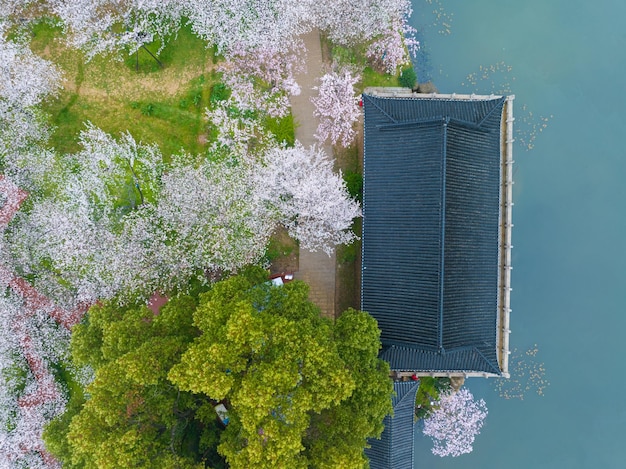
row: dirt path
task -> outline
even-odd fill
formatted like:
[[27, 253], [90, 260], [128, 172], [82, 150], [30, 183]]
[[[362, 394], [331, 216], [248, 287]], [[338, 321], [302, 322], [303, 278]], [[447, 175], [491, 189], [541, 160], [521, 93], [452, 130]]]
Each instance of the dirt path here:
[[[319, 121], [313, 114], [314, 107], [310, 99], [316, 92], [312, 88], [318, 84], [317, 79], [323, 75], [323, 63], [319, 32], [315, 30], [302, 37], [307, 49], [306, 72], [296, 77], [302, 89], [301, 95], [291, 98], [292, 112], [297, 123], [295, 136], [305, 147], [317, 143], [314, 136]], [[329, 256], [322, 252], [312, 252], [301, 248], [299, 255], [299, 269], [294, 278], [308, 282], [310, 289], [309, 299], [320, 307], [323, 315], [331, 318], [335, 318], [335, 254]], [[332, 158], [332, 147], [325, 146], [326, 153]]]

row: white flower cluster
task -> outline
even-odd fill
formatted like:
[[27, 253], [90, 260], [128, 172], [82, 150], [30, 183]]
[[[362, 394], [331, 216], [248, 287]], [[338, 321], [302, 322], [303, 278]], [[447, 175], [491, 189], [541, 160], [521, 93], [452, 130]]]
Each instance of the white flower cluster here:
[[228, 57], [242, 49], [253, 54], [259, 49], [274, 48], [279, 50], [288, 49], [294, 38], [310, 30], [312, 23], [312, 0], [295, 1], [291, 0], [183, 0], [185, 4], [185, 12], [195, 33], [217, 48], [218, 52]]
[[55, 323], [44, 309], [28, 304], [28, 299], [24, 299], [9, 290], [0, 299], [0, 375], [4, 381], [0, 389], [0, 467], [57, 467], [56, 463], [45, 450], [41, 437], [45, 423], [63, 411], [65, 406], [65, 394], [56, 382], [50, 370], [50, 365], [66, 358], [69, 342], [69, 331]]
[[261, 46], [253, 51], [249, 51], [242, 44], [237, 44], [233, 49], [225, 62], [221, 63], [218, 69], [222, 73], [223, 81], [231, 91], [231, 98], [236, 107], [241, 110], [259, 110], [275, 117], [282, 117], [287, 114], [289, 107], [288, 95], [294, 96], [299, 95], [301, 90], [295, 79], [295, 74], [305, 72], [304, 57], [306, 50], [301, 40], [294, 40], [290, 45], [283, 49], [278, 48], [275, 44]]
[[483, 424], [488, 412], [484, 400], [475, 401], [473, 396], [469, 390], [463, 388], [456, 392], [450, 391], [442, 393], [439, 400], [435, 405], [435, 409], [432, 413], [424, 422], [423, 433], [433, 439], [434, 445], [432, 450], [433, 454], [443, 457], [449, 455], [455, 457], [471, 452], [473, 449], [472, 445]]
[[348, 68], [341, 68], [334, 66], [335, 70], [322, 76], [320, 86], [316, 88], [319, 96], [310, 98], [315, 106], [314, 115], [320, 118], [316, 134], [316, 138], [322, 143], [329, 139], [332, 144], [340, 143], [343, 147], [348, 147], [357, 135], [354, 126], [360, 115], [360, 110], [358, 106], [359, 99], [355, 94], [354, 85], [360, 80], [360, 76]]
[[56, 93], [60, 86], [61, 73], [51, 63], [37, 56], [24, 44], [6, 39], [4, 30], [0, 26], [0, 156], [4, 161], [6, 172], [18, 174], [22, 172], [31, 173], [30, 164], [34, 158], [41, 156], [41, 151], [33, 148], [33, 144], [44, 141], [48, 134], [48, 129], [37, 107], [43, 99]]
[[329, 254], [337, 244], [350, 244], [356, 237], [350, 229], [354, 218], [361, 215], [359, 204], [349, 197], [344, 180], [341, 176], [333, 171], [333, 163], [321, 148], [311, 147], [306, 149], [297, 141], [294, 148], [275, 148], [267, 152], [264, 157], [264, 166], [255, 172], [257, 185], [264, 194], [265, 203], [274, 210], [280, 223], [288, 229], [289, 234], [299, 241], [301, 247], [314, 251], [321, 250]]

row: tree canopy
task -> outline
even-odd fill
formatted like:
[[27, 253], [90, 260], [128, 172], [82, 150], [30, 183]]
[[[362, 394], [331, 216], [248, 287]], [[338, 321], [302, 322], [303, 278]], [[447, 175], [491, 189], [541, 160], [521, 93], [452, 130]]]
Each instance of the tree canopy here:
[[[71, 355], [77, 365], [93, 367], [95, 378], [85, 389], [85, 398], [72, 400], [65, 414], [50, 423], [44, 436], [48, 449], [68, 467], [153, 467], [157, 460], [160, 467], [213, 467], [221, 463], [215, 448], [232, 468], [364, 467], [367, 461], [363, 453], [367, 438], [381, 435], [383, 418], [391, 411], [391, 387], [388, 365], [377, 357], [380, 344], [376, 321], [366, 313], [350, 309], [335, 321], [320, 317], [318, 308], [308, 300], [308, 285], [297, 281], [278, 287], [267, 281], [266, 271], [256, 268], [217, 283], [197, 298], [186, 296], [172, 297], [156, 316], [147, 306], [121, 306], [111, 301], [93, 307], [72, 334]], [[214, 407], [219, 401], [228, 408], [229, 422], [225, 429], [218, 429], [219, 421]]]

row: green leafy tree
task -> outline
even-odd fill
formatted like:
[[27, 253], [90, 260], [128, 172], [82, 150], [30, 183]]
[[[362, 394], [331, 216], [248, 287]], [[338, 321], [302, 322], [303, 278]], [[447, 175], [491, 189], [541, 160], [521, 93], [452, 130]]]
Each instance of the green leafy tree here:
[[380, 331], [374, 318], [363, 312], [350, 309], [338, 318], [335, 325], [335, 339], [339, 354], [347, 369], [346, 373], [355, 382], [355, 389], [349, 398], [312, 416], [311, 425], [305, 439], [309, 461], [314, 468], [359, 468], [366, 467], [366, 459], [363, 453], [367, 437], [379, 437], [383, 429], [382, 419], [392, 411], [390, 396], [393, 391], [393, 386], [389, 376], [389, 364], [377, 357], [380, 346]]
[[[362, 468], [368, 465], [363, 452], [367, 438], [381, 434], [383, 417], [390, 412], [392, 387], [387, 364], [377, 357], [380, 345], [377, 322], [365, 312], [349, 310], [334, 322], [320, 316], [319, 309], [308, 300], [308, 285], [295, 281], [278, 288], [269, 282], [265, 271], [253, 267], [242, 274], [217, 283], [198, 297], [182, 296], [170, 299], [157, 315], [145, 306], [124, 306], [111, 302], [93, 306], [82, 323], [74, 328], [71, 347], [72, 358], [77, 365], [89, 365], [95, 370], [95, 378], [85, 389], [85, 394], [71, 399], [67, 412], [48, 425], [45, 435], [46, 447], [69, 468], [169, 467], [178, 468], [223, 467], [226, 462], [232, 468]], [[221, 429], [214, 407], [218, 400], [226, 405], [230, 422]]]
[[[171, 299], [156, 316], [147, 306], [133, 306], [121, 307], [113, 301], [92, 307], [82, 323], [76, 326], [73, 332], [71, 347], [72, 358], [77, 365], [89, 365], [95, 370], [95, 379], [85, 388], [87, 399], [72, 399], [67, 412], [47, 426], [44, 436], [48, 449], [63, 462], [64, 467], [107, 468], [133, 467], [204, 468], [201, 439], [211, 439], [202, 431], [215, 432], [215, 413], [207, 400], [186, 392], [181, 392], [167, 380], [167, 374], [172, 365], [178, 362], [182, 353], [198, 332], [190, 320], [197, 303], [191, 297], [182, 296]], [[212, 409], [208, 414], [203, 406]]]
[[382, 419], [391, 409], [390, 397], [392, 391], [388, 368], [377, 356], [380, 345], [376, 321], [364, 312], [349, 311], [334, 323], [320, 316], [318, 308], [308, 300], [308, 287], [302, 282], [293, 282], [281, 287], [274, 287], [267, 283], [256, 283], [243, 275], [219, 283], [204, 296], [194, 315], [194, 323], [201, 332], [170, 372], [168, 377], [182, 390], [205, 394], [211, 399], [228, 401], [231, 420], [220, 441], [219, 450], [232, 468], [319, 467], [364, 467], [367, 461], [363, 453], [367, 437], [379, 435], [382, 430]]

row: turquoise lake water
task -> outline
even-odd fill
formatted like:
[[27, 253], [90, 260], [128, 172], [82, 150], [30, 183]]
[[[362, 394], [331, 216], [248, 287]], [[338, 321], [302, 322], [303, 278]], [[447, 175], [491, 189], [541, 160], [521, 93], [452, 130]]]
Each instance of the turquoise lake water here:
[[[581, 1], [577, 0], [413, 0], [414, 12], [410, 23], [418, 29], [423, 48], [416, 67], [423, 77], [429, 73], [440, 92], [514, 93], [516, 122], [514, 209], [511, 335], [513, 378], [499, 390], [496, 380], [469, 379], [466, 384], [476, 397], [484, 398], [490, 411], [483, 429], [476, 440], [473, 453], [456, 458], [440, 458], [430, 454], [431, 441], [419, 433], [416, 440], [415, 468], [626, 468], [626, 367], [624, 363], [626, 326], [626, 248], [623, 241], [626, 230], [626, 48], [626, 2], [618, 0]], [[523, 399], [501, 397], [523, 395]]]

